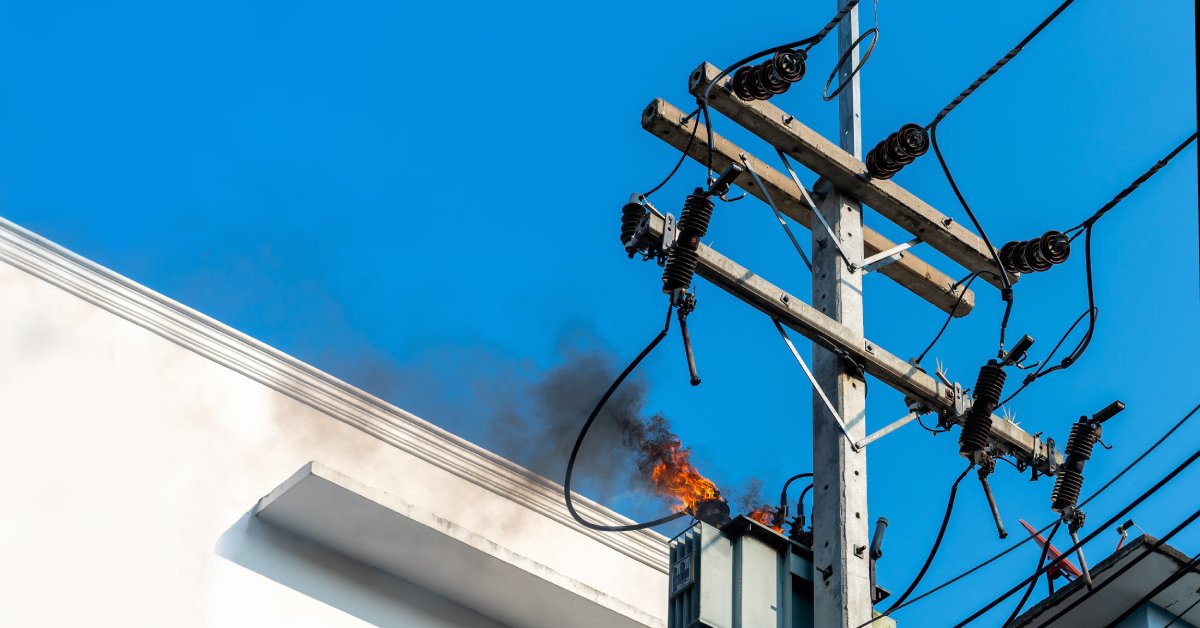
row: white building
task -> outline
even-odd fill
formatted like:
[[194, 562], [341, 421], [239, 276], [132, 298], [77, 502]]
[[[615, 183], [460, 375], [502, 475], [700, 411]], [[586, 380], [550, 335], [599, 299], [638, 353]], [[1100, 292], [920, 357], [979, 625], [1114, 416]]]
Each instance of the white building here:
[[[0, 626], [350, 626], [488, 627], [501, 626], [665, 626], [668, 549], [663, 536], [650, 532], [615, 534], [592, 533], [574, 525], [563, 507], [560, 486], [154, 292], [0, 219], [0, 493], [4, 504], [0, 527]], [[595, 503], [579, 499], [584, 516], [596, 522], [627, 522]]]

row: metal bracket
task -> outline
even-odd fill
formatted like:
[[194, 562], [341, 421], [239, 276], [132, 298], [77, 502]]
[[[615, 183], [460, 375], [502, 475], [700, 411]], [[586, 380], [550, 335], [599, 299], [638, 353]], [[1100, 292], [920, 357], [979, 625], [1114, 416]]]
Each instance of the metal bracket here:
[[666, 213], [664, 219], [664, 225], [662, 233], [661, 251], [665, 252], [670, 250], [677, 238], [677, 226], [675, 218], [671, 213]]
[[859, 440], [853, 444], [854, 449], [860, 450], [869, 444], [895, 431], [917, 419], [923, 413], [913, 410], [903, 417]]
[[919, 238], [914, 238], [863, 260], [862, 269], [863, 274], [867, 274], [887, 265], [897, 261], [904, 257], [904, 252], [923, 241]]

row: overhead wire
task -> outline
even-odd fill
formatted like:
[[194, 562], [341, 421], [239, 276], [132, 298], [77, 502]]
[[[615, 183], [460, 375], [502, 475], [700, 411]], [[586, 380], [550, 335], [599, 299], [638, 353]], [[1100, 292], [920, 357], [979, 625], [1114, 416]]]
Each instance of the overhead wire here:
[[708, 140], [706, 165], [708, 172], [708, 178], [712, 179], [713, 167], [713, 135], [708, 105], [709, 95], [713, 87], [732, 72], [749, 63], [771, 54], [804, 46], [803, 51], [807, 52], [821, 42], [841, 21], [848, 14], [858, 6], [860, 0], [851, 0], [835, 14], [833, 18], [819, 31], [814, 35], [803, 39], [773, 47], [753, 54], [741, 59], [725, 68], [706, 85], [697, 102], [704, 118], [707, 129]]
[[1001, 283], [1001, 295], [1005, 305], [999, 332], [1000, 357], [1004, 355], [1005, 336], [1012, 309], [1014, 300], [1011, 280], [1000, 259], [997, 249], [993, 247], [986, 232], [970, 207], [954, 179], [940, 148], [937, 137], [938, 126], [947, 116], [1023, 50], [1025, 46], [1075, 1], [1066, 0], [1019, 42], [940, 111], [926, 128], [937, 159], [953, 192], [987, 247], [996, 265]]
[[[1000, 405], [1009, 402], [1036, 380], [1052, 373], [1067, 369], [1081, 358], [1093, 338], [1099, 311], [1095, 304], [1091, 239], [1093, 228], [1097, 221], [1167, 165], [1186, 148], [1197, 139], [1197, 133], [1193, 132], [1190, 136], [1175, 147], [1095, 212], [1081, 223], [1065, 231], [1072, 241], [1082, 233], [1085, 243], [1085, 276], [1088, 298], [1088, 308], [1068, 329], [1036, 371], [1026, 377], [1019, 388], [1002, 401]], [[1073, 350], [1056, 365], [1050, 367], [1050, 360], [1085, 316], [1088, 318], [1088, 327], [1080, 341]]]
[[[1038, 534], [1042, 534], [1054, 526], [1058, 519], [1047, 524], [1030, 536], [923, 593], [903, 604], [899, 604], [856, 628], [864, 628], [880, 618], [885, 617], [930, 596], [967, 577], [1014, 551], [1023, 545], [1033, 540]], [[1140, 463], [1167, 440], [1200, 410], [1200, 404], [1197, 404], [1152, 444], [1097, 490], [1079, 504], [1076, 508], [1082, 508], [1104, 492]]]
[[640, 198], [644, 201], [668, 183], [678, 171], [685, 161], [694, 142], [699, 128], [699, 119], [694, 120], [692, 119], [700, 112], [698, 107], [697, 109], [688, 114], [684, 120], [693, 120], [693, 123], [693, 128], [688, 141], [679, 159], [673, 168], [663, 180], [649, 191], [642, 194]]
[[1198, 605], [1200, 605], [1200, 597], [1197, 600], [1174, 616], [1163, 628], [1169, 628], [1177, 623], [1182, 617], [1188, 613]]
[[[1110, 622], [1107, 626], [1116, 626], [1134, 612], [1170, 586], [1188, 574], [1193, 572], [1200, 564], [1200, 553], [1188, 562], [1137, 601], [1118, 617]], [[1200, 515], [1200, 511], [1197, 511], [1196, 515]]]
[[939, 550], [945, 534], [952, 513], [958, 487], [961, 482], [975, 466], [972, 461], [955, 481], [952, 485], [944, 516], [932, 546], [922, 566], [912, 581], [906, 589], [892, 604], [885, 613], [889, 613], [900, 607], [919, 584], [927, 572]]
[[[1049, 625], [1101, 591], [1135, 566], [1200, 517], [1200, 510], [1196, 511], [1177, 525], [1160, 539], [1146, 547], [1142, 548], [1141, 553], [1123, 565], [1103, 581], [1098, 583], [1092, 588], [1066, 605], [1058, 609], [1056, 613], [1047, 620], [1044, 624]], [[1117, 620], [1112, 623], [1120, 622]]]
[[925, 349], [914, 360], [915, 364], [919, 365], [929, 352], [940, 339], [948, 327], [969, 289], [971, 284], [980, 274], [976, 272], [974, 272], [951, 285], [951, 290], [957, 289], [961, 285], [962, 289], [957, 300], [951, 309], [945, 321], [937, 333]]
[[573, 518], [580, 524], [592, 530], [608, 532], [620, 532], [633, 531], [653, 527], [667, 523], [688, 515], [688, 511], [681, 511], [647, 522], [625, 525], [603, 525], [588, 521], [579, 514], [574, 506], [571, 487], [574, 468], [579, 452], [589, 430], [603, 408], [614, 393], [645, 357], [651, 353], [666, 336], [669, 330], [673, 306], [669, 305], [667, 311], [664, 327], [617, 377], [601, 397], [583, 425], [570, 454], [563, 483], [566, 507]]
[[1130, 512], [1185, 470], [1200, 457], [1200, 450], [1196, 450], [1191, 456], [1108, 520], [1101, 524], [1081, 540], [1062, 552], [1059, 557], [1053, 560], [1033, 575], [1025, 579], [957, 624], [954, 628], [960, 628], [972, 622], [1005, 600], [1028, 583], [1032, 579], [1034, 580], [1046, 571], [1065, 560], [1072, 553], [1118, 522]]
[[[1002, 625], [1006, 627], [1011, 624], [1020, 613], [1028, 600], [1037, 581], [1036, 577], [1030, 583], [1022, 597], [1008, 618]], [[1053, 538], [1061, 526], [1063, 520], [1059, 519], [1055, 524], [1053, 529], [1046, 538], [1043, 548], [1034, 571], [1039, 571], [1046, 560]]]

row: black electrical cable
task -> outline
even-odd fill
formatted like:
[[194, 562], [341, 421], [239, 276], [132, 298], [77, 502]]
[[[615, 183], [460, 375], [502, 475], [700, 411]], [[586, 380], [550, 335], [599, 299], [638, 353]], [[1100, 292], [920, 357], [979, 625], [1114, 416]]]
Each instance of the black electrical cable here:
[[712, 88], [722, 79], [746, 64], [769, 55], [803, 46], [806, 52], [821, 42], [841, 21], [844, 17], [858, 5], [860, 0], [851, 0], [848, 4], [840, 9], [835, 15], [816, 35], [800, 40], [777, 46], [752, 54], [728, 66], [724, 69], [706, 85], [701, 95], [697, 100], [704, 117], [707, 128], [708, 145], [707, 150], [707, 159], [708, 179], [712, 178], [713, 147], [713, 136], [708, 109], [708, 99]]
[[[976, 572], [1017, 549], [1035, 538], [1036, 534], [1043, 534], [1056, 523], [1052, 521], [1041, 528], [1036, 533], [944, 582], [921, 594], [904, 604], [897, 606], [856, 628], [863, 628], [871, 624], [876, 620], [928, 597]], [[1154, 443], [1076, 507], [1081, 508], [1103, 493], [1171, 437], [1171, 436], [1200, 410], [1199, 403], [1178, 421]]]
[[1198, 599], [1186, 608], [1174, 616], [1172, 620], [1165, 625], [1164, 628], [1169, 628], [1174, 625], [1185, 615], [1198, 605], [1200, 605], [1200, 599]]
[[979, 273], [972, 273], [954, 284], [950, 289], [955, 289], [962, 285], [963, 289], [942, 326], [931, 342], [919, 355], [915, 360], [915, 364], [919, 365], [933, 347], [939, 340], [948, 327], [967, 292], [972, 282], [978, 277]]
[[1200, 518], [1200, 510], [1197, 510], [1160, 539], [1150, 546], [1143, 548], [1140, 554], [1125, 564], [1119, 569], [1069, 604], [1058, 610], [1058, 612], [1046, 621], [1045, 625], [1050, 625], [1056, 620], [1075, 608], [1107, 586], [1147, 557], [1181, 531], [1187, 527], [1198, 518]]
[[972, 94], [996, 73], [1000, 69], [1018, 55], [1025, 46], [1068, 7], [1072, 4], [1074, 0], [1066, 0], [1005, 55], [980, 76], [974, 82], [938, 113], [929, 127], [934, 128], [951, 112], [968, 97]]
[[[1084, 311], [1067, 330], [1035, 371], [1024, 378], [1020, 387], [997, 405], [1002, 406], [1008, 403], [1031, 384], [1044, 376], [1054, 372], [1068, 368], [1074, 362], [1069, 357], [1064, 359], [1059, 365], [1050, 366], [1050, 361], [1078, 325], [1088, 316], [1090, 312]], [[1077, 354], [1081, 345], [1077, 345], [1076, 349], [1071, 354]], [[1094, 308], [1096, 317], [1098, 317], [1098, 308]]]
[[959, 628], [968, 624], [981, 616], [1005, 600], [1028, 583], [1031, 579], [1035, 579], [1046, 571], [1064, 560], [1072, 553], [1118, 522], [1131, 511], [1172, 480], [1180, 473], [1200, 458], [1200, 450], [1197, 450], [1186, 460], [1158, 482], [1111, 518], [1103, 523], [1077, 543], [1062, 552], [1060, 556], [1049, 563], [1033, 575], [1019, 583], [962, 621], [954, 626]]
[[804, 511], [804, 502], [805, 498], [809, 492], [813, 489], [815, 485], [810, 483], [802, 491], [800, 496], [798, 500], [798, 508], [801, 513], [805, 512]]
[[791, 477], [785, 482], [781, 491], [781, 503], [786, 503], [787, 496], [787, 492], [790, 486], [794, 481], [806, 478], [810, 478], [813, 477], [813, 473], [801, 473]]
[[[1008, 618], [1001, 626], [1008, 627], [1020, 613], [1024, 606], [1027, 602], [1037, 581], [1036, 577], [1031, 582], [1020, 600]], [[1035, 567], [1035, 572], [1040, 570], [1046, 560], [1053, 538], [1061, 526], [1062, 521], [1060, 518], [1046, 538], [1043, 548], [1038, 561]]]
[[[1086, 220], [1064, 232], [1071, 234], [1071, 242], [1082, 233], [1085, 239], [1085, 275], [1088, 293], [1088, 308], [1067, 331], [1059, 342], [1043, 362], [1039, 369], [1025, 378], [1020, 387], [999, 405], [1005, 404], [1038, 379], [1055, 372], [1067, 369], [1079, 360], [1090, 344], [1093, 337], [1099, 310], [1095, 305], [1093, 281], [1093, 266], [1091, 252], [1091, 236], [1095, 223], [1109, 211], [1163, 168], [1197, 138], [1197, 133], [1193, 132], [1190, 136], [1178, 145], [1104, 205]], [[1089, 320], [1088, 327], [1076, 348], [1057, 365], [1049, 366], [1049, 361], [1057, 350], [1080, 322], [1085, 315]]]
[[917, 421], [920, 426], [927, 431], [934, 434], [942, 433], [950, 431], [949, 428], [937, 429], [926, 426], [922, 420], [920, 416], [917, 416]]
[[1080, 230], [1093, 225], [1110, 210], [1164, 167], [1190, 144], [1197, 139], [1197, 132], [1193, 132], [1190, 136], [1124, 189], [1087, 219], [1075, 227], [1068, 229], [1067, 233]]
[[907, 588], [887, 610], [885, 614], [891, 612], [900, 606], [915, 589], [926, 574], [939, 549], [948, 525], [952, 512], [958, 486], [975, 465], [971, 462], [967, 467], [953, 483], [951, 489], [945, 513], [933, 545], [924, 563], [913, 580]]
[[[663, 180], [649, 191], [641, 195], [642, 200], [645, 200], [668, 183], [678, 171], [686, 159], [696, 137], [699, 126], [698, 118], [694, 120], [694, 125], [688, 141], [679, 159], [673, 168]], [[686, 116], [689, 121], [700, 112], [699, 108], [698, 108]]]
[[666, 321], [662, 330], [655, 337], [618, 376], [602, 396], [583, 425], [571, 452], [567, 465], [564, 483], [564, 492], [566, 507], [573, 518], [582, 525], [593, 530], [609, 532], [618, 532], [633, 531], [657, 526], [673, 521], [689, 514], [687, 511], [682, 511], [648, 522], [626, 525], [613, 526], [597, 524], [587, 521], [580, 516], [574, 507], [571, 488], [573, 469], [580, 449], [591, 426], [606, 403], [624, 381], [640, 363], [665, 337], [669, 330], [673, 307], [669, 306], [667, 310]]
[[[1125, 619], [1131, 614], [1154, 597], [1194, 570], [1200, 563], [1200, 555], [1196, 555], [1187, 563], [1149, 592], [1124, 612], [1117, 618], [1111, 621], [1107, 626], [1115, 626]], [[1200, 511], [1197, 511], [1197, 515], [1200, 515]]]
[[1012, 285], [1007, 273], [999, 257], [997, 249], [993, 247], [985, 231], [968, 204], [956, 183], [941, 152], [937, 139], [937, 129], [936, 124], [930, 127], [930, 140], [939, 163], [954, 193], [983, 240], [990, 252], [998, 270], [997, 275], [1001, 281], [1002, 287], [1002, 298], [1006, 304], [1000, 328], [1000, 356], [1003, 357], [1005, 334], [1013, 303], [1013, 294]]

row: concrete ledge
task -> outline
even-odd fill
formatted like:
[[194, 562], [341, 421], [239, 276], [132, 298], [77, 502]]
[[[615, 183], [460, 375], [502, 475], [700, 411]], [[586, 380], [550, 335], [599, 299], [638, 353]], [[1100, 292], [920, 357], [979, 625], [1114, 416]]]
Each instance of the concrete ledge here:
[[311, 540], [344, 555], [460, 603], [513, 627], [574, 626], [600, 626], [623, 628], [662, 626], [662, 621], [626, 603], [497, 544], [481, 534], [408, 504], [391, 494], [366, 486], [317, 462], [310, 462], [260, 501], [252, 511], [261, 520]]

